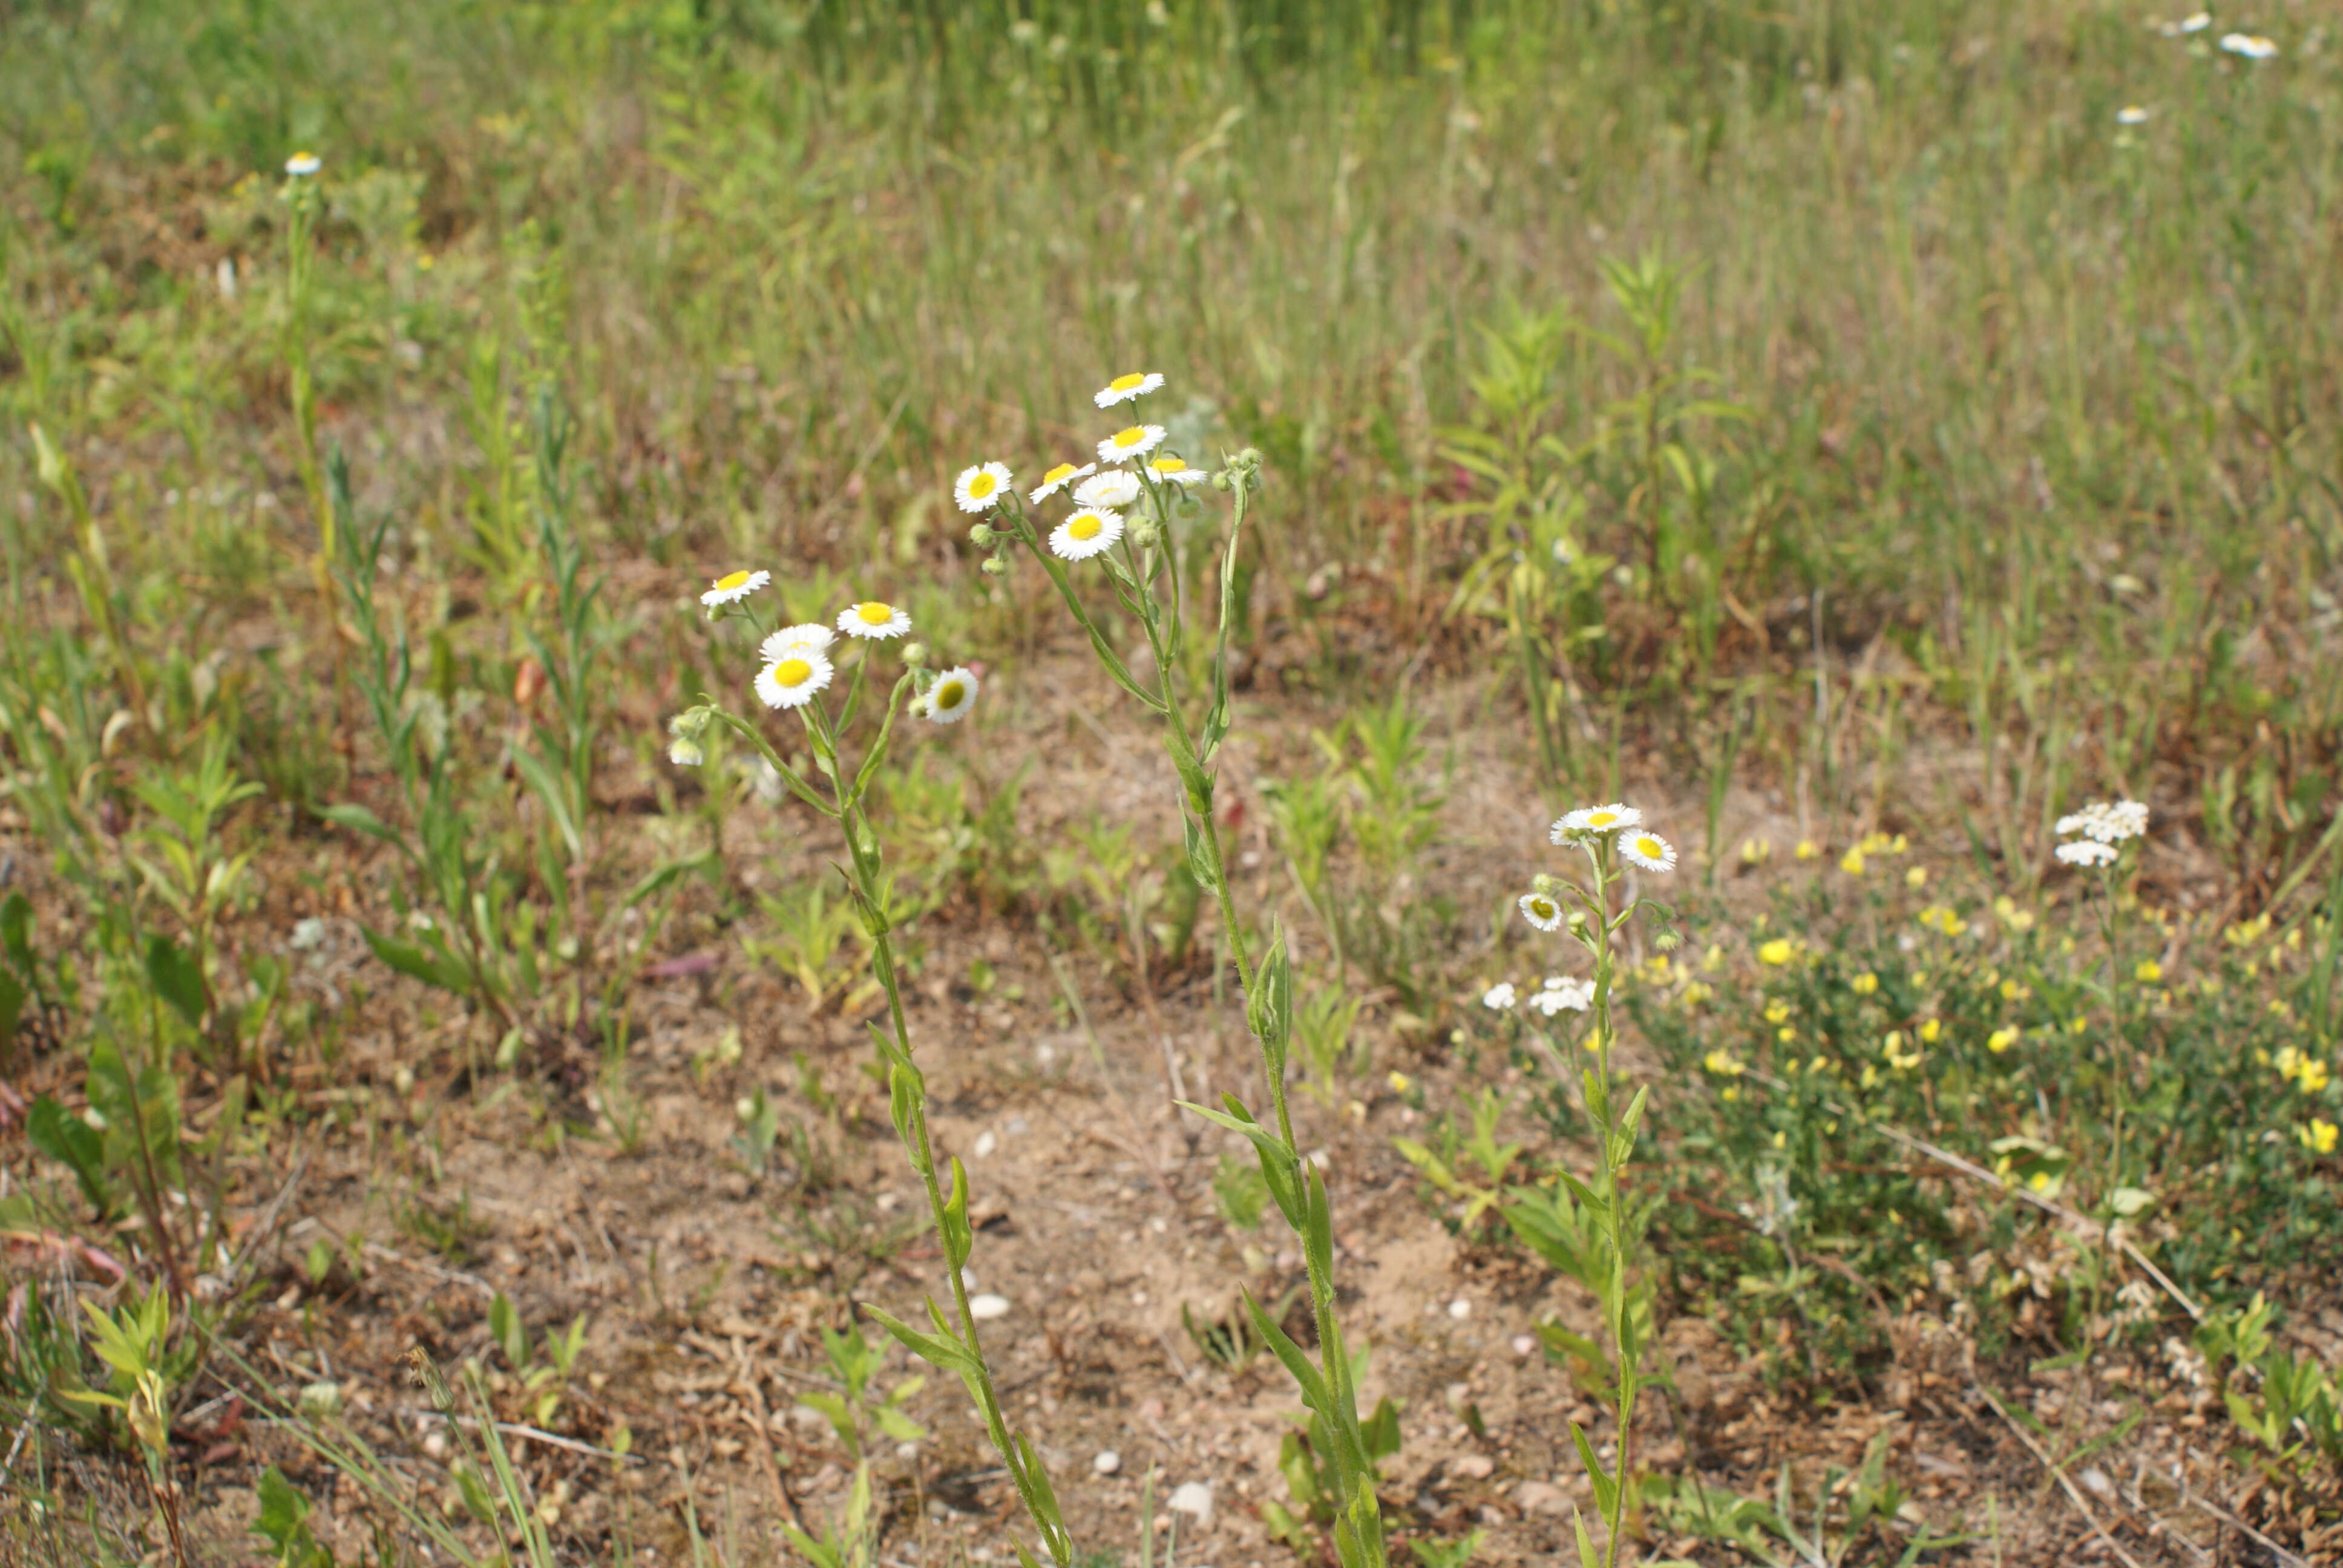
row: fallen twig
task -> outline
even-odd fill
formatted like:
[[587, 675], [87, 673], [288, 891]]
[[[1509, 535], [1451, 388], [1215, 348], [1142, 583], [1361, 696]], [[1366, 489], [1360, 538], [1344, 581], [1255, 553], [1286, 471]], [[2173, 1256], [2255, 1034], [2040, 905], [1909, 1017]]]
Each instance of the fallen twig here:
[[[520, 1423], [498, 1421], [494, 1424], [498, 1433], [582, 1454], [608, 1459], [629, 1465], [646, 1462], [640, 1456], [599, 1447]], [[426, 1407], [401, 1406], [397, 1408], [399, 1413], [461, 1424], [469, 1429], [478, 1430], [481, 1422], [476, 1417], [448, 1414]]]
[[1987, 1403], [2059, 1484], [2092, 1530], [2127, 1568], [2141, 1568], [2098, 1520], [2084, 1498], [2079, 1488], [2019, 1424], [1994, 1394], [1980, 1384], [1972, 1384], [1973, 1391]]

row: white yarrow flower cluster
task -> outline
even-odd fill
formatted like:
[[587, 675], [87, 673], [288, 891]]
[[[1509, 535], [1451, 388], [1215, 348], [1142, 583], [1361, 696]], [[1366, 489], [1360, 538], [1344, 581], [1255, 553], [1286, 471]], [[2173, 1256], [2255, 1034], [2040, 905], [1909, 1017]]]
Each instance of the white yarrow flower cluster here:
[[2149, 820], [2146, 805], [2127, 799], [2112, 802], [2091, 802], [2079, 811], [2061, 818], [2055, 825], [2057, 833], [2068, 839], [2055, 849], [2056, 858], [2064, 864], [2083, 868], [2105, 867], [2115, 863], [2122, 843], [2145, 835]]
[[1483, 994], [1482, 1002], [1484, 1007], [1492, 1010], [1503, 1011], [1513, 1007], [1517, 999], [1516, 990], [1510, 981], [1501, 981], [1492, 987]]
[[1564, 1010], [1586, 1011], [1591, 1009], [1594, 993], [1593, 980], [1574, 980], [1556, 976], [1547, 978], [1542, 989], [1528, 999], [1528, 1005], [1550, 1020]]

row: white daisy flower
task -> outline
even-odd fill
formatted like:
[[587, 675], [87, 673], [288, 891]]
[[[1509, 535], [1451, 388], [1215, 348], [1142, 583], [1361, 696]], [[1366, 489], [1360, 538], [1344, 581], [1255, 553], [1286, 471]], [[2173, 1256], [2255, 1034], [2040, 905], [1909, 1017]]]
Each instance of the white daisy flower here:
[[710, 589], [700, 595], [700, 602], [707, 608], [713, 608], [741, 600], [762, 588], [771, 580], [769, 572], [763, 570], [736, 571], [715, 580]]
[[765, 664], [776, 663], [793, 654], [825, 654], [836, 638], [830, 628], [820, 623], [801, 623], [785, 628], [769, 635], [759, 647], [759, 658]]
[[1135, 400], [1158, 389], [1164, 384], [1164, 377], [1159, 373], [1131, 373], [1118, 377], [1095, 395], [1094, 400], [1097, 407], [1103, 409], [1122, 402]]
[[2278, 45], [2268, 37], [2233, 32], [2223, 35], [2219, 41], [2219, 47], [2225, 51], [2253, 60], [2267, 60], [2278, 55]]
[[1490, 988], [1483, 995], [1482, 1000], [1483, 1006], [1492, 1010], [1506, 1010], [1514, 1005], [1517, 993], [1513, 984], [1508, 981], [1501, 981]]
[[866, 601], [850, 607], [840, 614], [836, 622], [839, 630], [857, 638], [883, 640], [901, 636], [910, 630], [911, 621], [907, 612], [892, 605], [880, 601]]
[[940, 676], [923, 700], [926, 714], [934, 723], [951, 724], [960, 721], [970, 709], [980, 689], [979, 678], [970, 670], [963, 667], [951, 668]]
[[318, 173], [322, 166], [320, 158], [313, 153], [305, 150], [297, 152], [288, 158], [285, 165], [285, 172], [288, 176], [300, 177], [313, 176]]
[[1084, 479], [1073, 491], [1072, 498], [1078, 506], [1112, 509], [1126, 507], [1137, 500], [1141, 491], [1141, 482], [1136, 476], [1121, 469], [1112, 469]]
[[1581, 835], [1616, 831], [1641, 825], [1641, 810], [1617, 803], [1605, 806], [1573, 810], [1555, 821], [1550, 830], [1550, 840], [1556, 845], [1565, 844]]
[[1120, 539], [1125, 526], [1119, 513], [1093, 508], [1085, 508], [1075, 512], [1051, 532], [1049, 542], [1052, 553], [1064, 560], [1080, 561], [1101, 554]]
[[1677, 856], [1674, 848], [1664, 839], [1647, 831], [1624, 834], [1619, 841], [1621, 855], [1630, 862], [1655, 872], [1671, 872], [1675, 867]]
[[2145, 124], [2150, 117], [2150, 112], [2145, 106], [2128, 105], [2118, 110], [2116, 118], [2118, 124], [2127, 126], [2135, 126]]
[[2177, 23], [2177, 31], [2184, 35], [2189, 35], [2205, 30], [2211, 25], [2212, 19], [2208, 12], [2199, 11]]
[[1030, 493], [1029, 501], [1037, 506], [1069, 484], [1096, 472], [1095, 463], [1086, 463], [1078, 467], [1070, 463], [1061, 463], [1043, 473], [1041, 485]]
[[1097, 448], [1100, 460], [1107, 462], [1121, 462], [1143, 457], [1162, 442], [1166, 434], [1164, 427], [1151, 425], [1135, 425], [1125, 428], [1100, 442]]
[[1551, 931], [1558, 929], [1562, 923], [1563, 912], [1559, 903], [1546, 895], [1532, 892], [1522, 896], [1518, 900], [1518, 905], [1529, 924], [1543, 931]]
[[954, 486], [955, 501], [960, 510], [967, 513], [980, 513], [995, 506], [1002, 494], [1012, 486], [1012, 472], [1003, 464], [994, 461], [969, 467], [959, 474]]
[[2112, 845], [2087, 839], [2061, 843], [2055, 851], [2057, 859], [2066, 864], [2081, 867], [2097, 866], [2111, 863], [2117, 858], [2118, 851]]
[[830, 659], [817, 652], [799, 652], [765, 668], [755, 679], [756, 693], [769, 708], [792, 709], [804, 705], [830, 685], [833, 671]]
[[1147, 466], [1149, 473], [1158, 480], [1174, 482], [1183, 486], [1192, 486], [1202, 482], [1208, 476], [1204, 470], [1192, 467], [1182, 458], [1175, 455], [1167, 454], [1151, 461]]

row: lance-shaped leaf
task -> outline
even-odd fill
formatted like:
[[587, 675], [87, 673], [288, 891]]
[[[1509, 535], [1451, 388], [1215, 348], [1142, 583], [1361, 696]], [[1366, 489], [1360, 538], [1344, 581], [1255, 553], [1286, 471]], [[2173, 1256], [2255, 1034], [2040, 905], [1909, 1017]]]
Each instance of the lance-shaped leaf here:
[[[976, 1363], [963, 1344], [948, 1332], [940, 1338], [921, 1332], [866, 1302], [861, 1309], [906, 1348], [937, 1368], [967, 1375], [975, 1372]], [[931, 1301], [928, 1303], [931, 1315], [936, 1312]]]
[[969, 1195], [965, 1169], [957, 1156], [950, 1160], [950, 1191], [937, 1219], [949, 1268], [957, 1271], [966, 1264], [972, 1250], [972, 1233], [968, 1211]]
[[1306, 1406], [1331, 1419], [1332, 1403], [1323, 1377], [1303, 1352], [1246, 1290], [1242, 1291], [1244, 1305], [1261, 1336], [1296, 1381]]
[[1182, 826], [1187, 864], [1201, 890], [1208, 894], [1217, 893], [1219, 888], [1213, 859], [1203, 835], [1193, 818], [1182, 813]]
[[1180, 1101], [1181, 1106], [1248, 1139], [1255, 1147], [1266, 1185], [1289, 1225], [1298, 1231], [1302, 1228], [1303, 1212], [1298, 1161], [1292, 1151], [1280, 1138], [1256, 1121], [1234, 1094], [1224, 1092], [1223, 1101], [1230, 1110], [1227, 1114], [1191, 1102]]
[[1593, 1486], [1598, 1512], [1606, 1520], [1613, 1518], [1619, 1483], [1602, 1467], [1590, 1442], [1575, 1422], [1567, 1423], [1584, 1467]]
[[1246, 999], [1247, 1026], [1262, 1044], [1269, 1070], [1273, 1080], [1282, 1075], [1292, 1028], [1292, 984], [1289, 954], [1282, 924], [1273, 928], [1271, 942], [1255, 972], [1253, 989]]

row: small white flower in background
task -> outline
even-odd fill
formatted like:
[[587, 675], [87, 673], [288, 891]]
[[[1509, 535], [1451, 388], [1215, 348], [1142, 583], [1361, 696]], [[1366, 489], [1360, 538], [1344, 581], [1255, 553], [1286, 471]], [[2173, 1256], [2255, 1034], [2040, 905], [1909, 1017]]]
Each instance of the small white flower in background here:
[[284, 166], [287, 176], [298, 178], [313, 176], [318, 173], [322, 166], [320, 158], [313, 153], [304, 150], [296, 153], [287, 159]]
[[1177, 483], [1185, 486], [1192, 486], [1202, 482], [1208, 477], [1204, 471], [1188, 465], [1185, 459], [1175, 455], [1167, 455], [1151, 461], [1147, 469], [1155, 478]]
[[1145, 425], [1129, 427], [1099, 442], [1097, 449], [1100, 459], [1105, 462], [1121, 462], [1145, 457], [1162, 442], [1167, 433], [1162, 426]]
[[882, 640], [902, 636], [910, 631], [912, 623], [906, 610], [881, 601], [865, 601], [850, 607], [840, 614], [836, 622], [839, 630], [857, 638]]
[[769, 635], [759, 646], [759, 657], [765, 663], [775, 663], [793, 654], [826, 654], [836, 637], [829, 626], [819, 623], [799, 623], [783, 628]]
[[1590, 1010], [1594, 995], [1592, 981], [1578, 981], [1561, 977], [1548, 977], [1543, 989], [1530, 997], [1528, 1004], [1550, 1019], [1564, 1010], [1585, 1011]]
[[1517, 994], [1514, 986], [1509, 981], [1500, 981], [1484, 992], [1482, 1000], [1483, 1007], [1493, 1010], [1503, 1010], [1511, 1009], [1514, 1005]]
[[1030, 493], [1029, 501], [1036, 506], [1068, 485], [1096, 472], [1095, 463], [1087, 463], [1078, 466], [1069, 463], [1061, 463], [1046, 471], [1039, 487]]
[[1576, 836], [1621, 830], [1641, 825], [1641, 811], [1616, 802], [1606, 806], [1573, 810], [1555, 821], [1550, 830], [1550, 841], [1558, 845], [1568, 843]]
[[1121, 538], [1125, 528], [1122, 518], [1113, 511], [1087, 507], [1070, 515], [1050, 536], [1050, 548], [1054, 555], [1070, 561], [1084, 560], [1103, 553]]
[[1622, 835], [1620, 848], [1623, 857], [1632, 863], [1655, 872], [1672, 872], [1675, 866], [1678, 855], [1673, 846], [1654, 834], [1641, 832]]
[[831, 663], [819, 652], [795, 653], [764, 668], [755, 679], [756, 693], [769, 708], [792, 709], [802, 706], [830, 684], [833, 674]]
[[320, 946], [326, 941], [327, 935], [327, 922], [320, 917], [305, 917], [296, 922], [290, 940], [291, 946], [297, 950], [307, 950]]
[[2063, 817], [2056, 824], [2056, 831], [2061, 835], [2079, 833], [2102, 844], [2117, 844], [2146, 834], [2148, 821], [2148, 810], [2142, 803], [2126, 799], [2112, 803], [2092, 802], [2078, 812]]
[[1078, 506], [1112, 509], [1129, 506], [1140, 497], [1141, 487], [1137, 477], [1124, 470], [1115, 469], [1085, 479], [1073, 490], [1072, 498]]
[[1563, 910], [1554, 900], [1543, 894], [1533, 892], [1522, 896], [1517, 902], [1526, 920], [1535, 929], [1545, 931], [1554, 930], [1561, 925]]
[[2278, 50], [2277, 45], [2268, 37], [2230, 32], [2219, 39], [2219, 47], [2225, 51], [2253, 60], [2265, 60], [2277, 56]]
[[953, 724], [965, 717], [976, 698], [980, 686], [979, 678], [967, 668], [956, 668], [941, 674], [924, 699], [926, 716], [938, 724]]
[[1164, 383], [1164, 377], [1158, 372], [1127, 374], [1118, 377], [1094, 396], [1095, 406], [1103, 409], [1126, 401], [1131, 401], [1159, 389]]
[[759, 800], [768, 805], [779, 805], [786, 794], [786, 786], [782, 776], [769, 759], [759, 756], [751, 778], [752, 789]]
[[1003, 493], [1011, 487], [1013, 479], [1011, 470], [1002, 463], [992, 461], [967, 468], [959, 475], [954, 485], [955, 501], [960, 510], [967, 513], [980, 513], [996, 505]]
[[2208, 12], [2199, 11], [2180, 21], [2176, 30], [2182, 35], [2191, 35], [2207, 29], [2211, 25], [2212, 19]]
[[2057, 859], [2066, 864], [2086, 867], [2112, 863], [2117, 857], [2118, 852], [2114, 846], [2090, 839], [2082, 839], [2061, 843], [2055, 851]]
[[760, 589], [770, 581], [770, 573], [764, 570], [733, 572], [715, 580], [711, 588], [700, 596], [700, 601], [706, 608], [714, 608], [742, 600]]
[[2150, 112], [2145, 106], [2130, 105], [2120, 108], [2116, 116], [2117, 124], [2127, 126], [2135, 126], [2145, 124], [2150, 117]]

